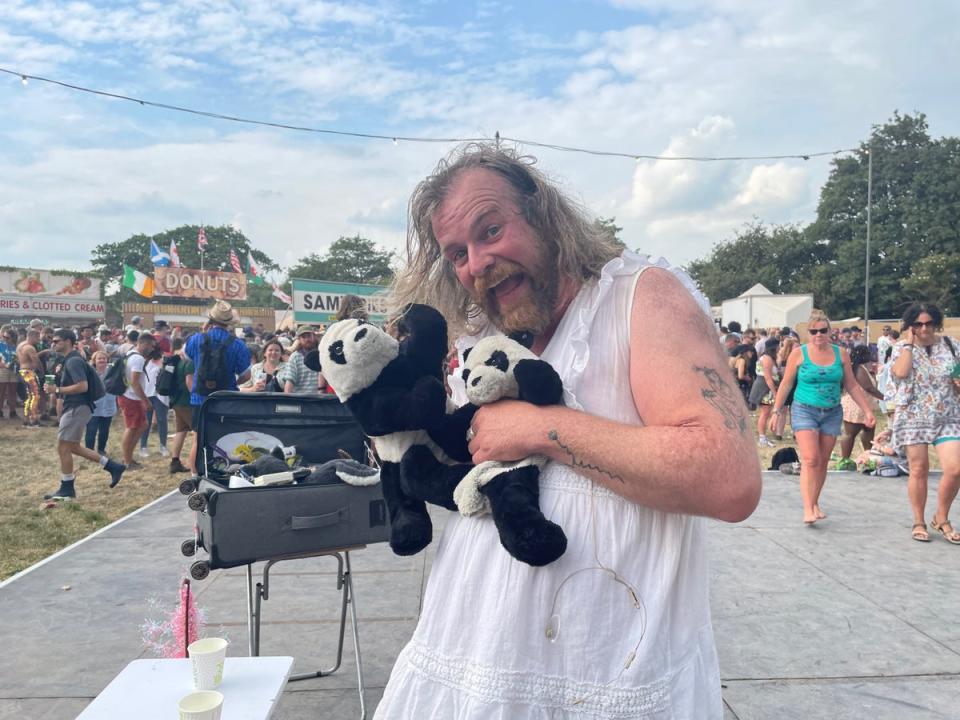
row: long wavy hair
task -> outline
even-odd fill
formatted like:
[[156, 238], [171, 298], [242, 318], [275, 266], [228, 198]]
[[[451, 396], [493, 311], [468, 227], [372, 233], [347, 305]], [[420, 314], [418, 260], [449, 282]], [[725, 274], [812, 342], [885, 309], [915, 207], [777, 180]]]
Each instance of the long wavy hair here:
[[433, 215], [448, 195], [455, 179], [465, 170], [482, 168], [498, 174], [506, 180], [514, 193], [517, 206], [544, 246], [545, 257], [553, 259], [556, 277], [569, 277], [581, 283], [599, 276], [604, 265], [622, 251], [599, 225], [592, 220], [581, 206], [567, 197], [535, 167], [535, 159], [508, 148], [499, 148], [489, 143], [470, 143], [458, 147], [437, 165], [431, 174], [417, 185], [410, 200], [405, 267], [395, 276], [390, 303], [397, 308], [416, 302], [432, 305], [444, 315], [453, 333], [475, 332], [480, 310], [459, 282], [453, 267], [442, 255], [432, 227]]

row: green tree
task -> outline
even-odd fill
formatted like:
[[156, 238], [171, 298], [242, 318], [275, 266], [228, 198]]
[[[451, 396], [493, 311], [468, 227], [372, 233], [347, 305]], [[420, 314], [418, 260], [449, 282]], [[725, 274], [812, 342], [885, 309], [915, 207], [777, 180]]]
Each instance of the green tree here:
[[715, 304], [737, 296], [756, 283], [761, 283], [775, 293], [807, 292], [805, 288], [808, 278], [804, 276], [803, 269], [818, 264], [823, 249], [808, 238], [798, 225], [765, 225], [757, 219], [736, 231], [733, 239], [716, 244], [708, 258], [691, 262], [686, 269], [707, 297]]
[[960, 315], [960, 254], [936, 253], [916, 261], [912, 266], [910, 275], [902, 280], [901, 286], [906, 300], [921, 300], [933, 302], [947, 315]]
[[926, 117], [921, 113], [912, 116], [895, 113], [887, 124], [874, 127], [869, 142], [863, 143], [854, 155], [836, 160], [828, 180], [822, 189], [816, 219], [808, 230], [812, 238], [826, 247], [827, 265], [819, 270], [826, 292], [822, 303], [831, 315], [841, 317], [863, 314], [864, 268], [866, 256], [866, 214], [869, 153], [873, 155], [873, 194], [871, 226], [871, 255], [870, 314], [874, 317], [895, 317], [908, 299], [903, 283], [913, 275], [913, 265], [928, 256], [954, 252], [960, 232], [960, 145], [957, 138], [930, 139]]
[[871, 214], [870, 283], [870, 317], [898, 317], [905, 303], [926, 293], [943, 298], [947, 287], [957, 287], [950, 274], [960, 234], [960, 138], [931, 139], [924, 114], [904, 115], [895, 112], [889, 122], [873, 128], [870, 137], [851, 155], [836, 159], [820, 194], [816, 219], [806, 227], [749, 225], [732, 240], [715, 246], [709, 256], [690, 264], [689, 269], [706, 294], [716, 301], [732, 297], [758, 281], [776, 292], [808, 292], [814, 294], [816, 304], [837, 318], [863, 314], [866, 249], [866, 215], [869, 159], [873, 157], [873, 188]]
[[391, 266], [394, 259], [394, 252], [378, 249], [372, 241], [358, 235], [353, 237], [341, 237], [332, 243], [327, 252], [322, 255], [312, 253], [298, 260], [296, 264], [290, 268], [289, 277], [340, 282], [379, 285], [387, 285], [392, 280], [394, 271]]
[[598, 217], [595, 221], [595, 225], [604, 232], [613, 243], [623, 249], [627, 248], [625, 244], [620, 238], [620, 233], [624, 228], [615, 224], [615, 217], [606, 218]]
[[[200, 268], [200, 255], [197, 244], [197, 236], [201, 226], [185, 225], [154, 235], [137, 234], [119, 242], [99, 244], [92, 252], [91, 264], [105, 279], [105, 300], [110, 310], [119, 311], [122, 302], [138, 302], [144, 300], [140, 295], [122, 286], [123, 264], [129, 265], [146, 274], [153, 274], [154, 267], [150, 259], [150, 240], [154, 241], [163, 250], [169, 250], [170, 242], [175, 240], [181, 262], [185, 267]], [[252, 248], [249, 240], [241, 231], [229, 226], [205, 227], [207, 243], [203, 266], [210, 270], [232, 271], [229, 261], [229, 248], [235, 249], [243, 269], [247, 271], [247, 254]], [[282, 307], [282, 303], [272, 297], [272, 287], [248, 284], [247, 305], [267, 307]], [[252, 249], [254, 260], [263, 272], [279, 271], [279, 267], [269, 256], [258, 250]], [[196, 300], [180, 298], [163, 298], [166, 304], [195, 304]]]

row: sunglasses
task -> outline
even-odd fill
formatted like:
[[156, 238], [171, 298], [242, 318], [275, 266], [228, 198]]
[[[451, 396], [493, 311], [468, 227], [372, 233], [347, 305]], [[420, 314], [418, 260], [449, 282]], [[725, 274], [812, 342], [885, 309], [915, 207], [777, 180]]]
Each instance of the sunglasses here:
[[910, 325], [912, 329], [917, 329], [928, 328], [935, 329], [936, 325], [934, 321], [928, 321], [926, 322], [914, 322]]
[[830, 328], [826, 326], [825, 328], [813, 329], [809, 329], [808, 331], [810, 335], [825, 334], [830, 333]]

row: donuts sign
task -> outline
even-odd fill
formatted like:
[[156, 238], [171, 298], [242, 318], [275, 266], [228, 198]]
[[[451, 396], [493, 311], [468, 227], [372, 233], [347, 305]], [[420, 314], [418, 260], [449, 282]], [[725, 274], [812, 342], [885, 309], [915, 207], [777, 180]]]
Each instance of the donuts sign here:
[[154, 273], [154, 295], [190, 298], [217, 298], [229, 300], [243, 300], [247, 298], [247, 280], [245, 274], [202, 270], [190, 268], [156, 267]]

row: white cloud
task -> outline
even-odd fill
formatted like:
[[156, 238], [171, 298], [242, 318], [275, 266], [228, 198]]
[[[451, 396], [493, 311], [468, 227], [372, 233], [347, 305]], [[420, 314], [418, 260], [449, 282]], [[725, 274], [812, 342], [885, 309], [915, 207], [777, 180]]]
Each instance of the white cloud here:
[[[728, 190], [728, 180], [734, 166], [724, 163], [698, 163], [664, 159], [653, 161], [639, 160], [634, 172], [632, 193], [623, 210], [629, 214], [641, 215], [687, 208], [702, 204], [710, 198], [722, 197]], [[727, 117], [707, 117], [688, 132], [672, 139], [669, 144], [659, 155], [666, 157], [716, 156], [725, 154], [734, 135], [734, 123]]]
[[791, 166], [779, 162], [772, 165], [758, 165], [753, 168], [746, 183], [734, 200], [734, 206], [754, 208], [758, 211], [783, 207], [802, 199], [807, 191], [808, 175], [804, 168]]

